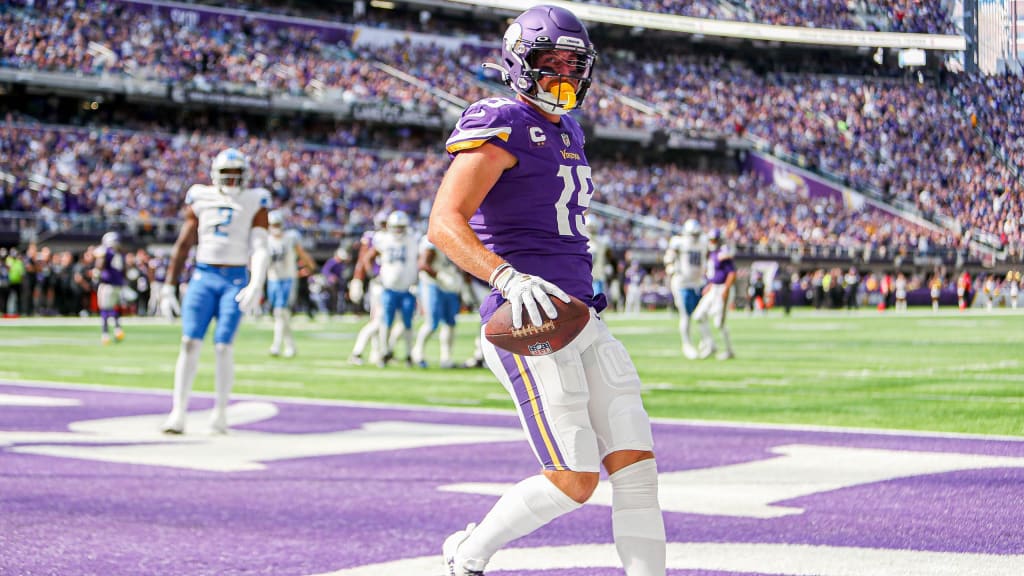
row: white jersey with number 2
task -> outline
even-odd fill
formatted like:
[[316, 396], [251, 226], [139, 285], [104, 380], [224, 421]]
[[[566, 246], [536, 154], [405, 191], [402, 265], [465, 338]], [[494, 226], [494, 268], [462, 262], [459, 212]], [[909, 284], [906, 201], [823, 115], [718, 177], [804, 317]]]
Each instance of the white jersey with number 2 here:
[[262, 208], [269, 208], [270, 202], [269, 192], [262, 188], [247, 188], [234, 195], [222, 193], [218, 188], [213, 186], [196, 184], [189, 189], [184, 203], [192, 208], [199, 221], [196, 259], [198, 263], [233, 266], [247, 266], [249, 261], [249, 236], [255, 214]]

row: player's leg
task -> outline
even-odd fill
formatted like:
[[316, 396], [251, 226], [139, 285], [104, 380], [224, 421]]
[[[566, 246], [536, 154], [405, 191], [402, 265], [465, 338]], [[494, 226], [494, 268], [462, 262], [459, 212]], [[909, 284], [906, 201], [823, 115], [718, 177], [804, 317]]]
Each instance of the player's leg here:
[[164, 433], [179, 434], [184, 432], [188, 400], [198, 368], [201, 345], [208, 327], [216, 311], [222, 286], [219, 278], [212, 274], [195, 274], [190, 282], [181, 305], [182, 335], [179, 353], [175, 368], [172, 409], [163, 428]]
[[522, 425], [536, 456], [543, 467], [543, 473], [523, 480], [507, 491], [478, 525], [456, 533], [445, 544], [445, 556], [452, 574], [460, 574], [463, 569], [482, 570], [493, 554], [507, 543], [533, 532], [558, 517], [579, 508], [590, 496], [598, 483], [600, 462], [596, 435], [591, 427], [587, 406], [589, 397], [581, 352], [596, 332], [589, 325], [570, 346], [548, 356], [522, 357], [497, 348], [485, 340], [482, 345], [488, 366], [514, 399]]
[[294, 339], [291, 328], [290, 322], [292, 314], [291, 309], [292, 304], [297, 287], [294, 279], [288, 279], [282, 280], [284, 296], [283, 295], [284, 305], [280, 306], [282, 321], [283, 356], [286, 358], [294, 357], [296, 353]]
[[716, 305], [712, 310], [715, 326], [719, 331], [723, 340], [724, 349], [718, 354], [717, 358], [721, 360], [726, 360], [734, 358], [735, 354], [731, 342], [731, 336], [726, 324], [728, 310], [729, 306], [722, 297], [724, 292], [718, 290], [719, 297], [715, 299]]
[[716, 349], [709, 320], [715, 300], [721, 298], [716, 293], [715, 287], [713, 285], [699, 300], [692, 317], [693, 321], [696, 322], [701, 333], [701, 341], [698, 348], [699, 353], [698, 358], [706, 358], [712, 355]]
[[437, 330], [439, 320], [437, 312], [439, 290], [435, 284], [422, 283], [420, 288], [422, 307], [425, 313], [424, 321], [417, 333], [416, 340], [412, 353], [412, 359], [415, 364], [422, 368], [427, 368], [427, 363], [425, 360], [425, 347], [426, 343], [432, 334]]
[[400, 302], [399, 296], [396, 291], [384, 289], [382, 293], [381, 298], [381, 307], [382, 309], [381, 318], [377, 333], [378, 345], [381, 355], [377, 363], [379, 367], [384, 367], [391, 359], [393, 355], [389, 336], [394, 322], [394, 317], [398, 310]]
[[113, 287], [109, 284], [101, 283], [97, 289], [97, 305], [99, 309], [101, 320], [101, 343], [105, 345], [109, 344], [111, 340], [109, 329], [109, 321], [112, 316], [111, 302], [112, 298], [111, 293]]
[[216, 358], [215, 371], [215, 402], [210, 421], [210, 432], [220, 434], [227, 433], [227, 409], [235, 377], [235, 370], [233, 352], [233, 341], [243, 316], [235, 298], [247, 281], [247, 273], [244, 267], [224, 269], [227, 286], [220, 295], [218, 304], [217, 321], [214, 336]]
[[272, 343], [268, 353], [272, 356], [278, 356], [280, 353], [284, 330], [282, 314], [281, 315], [282, 303], [284, 300], [282, 292], [283, 287], [281, 279], [267, 280], [267, 298], [271, 306], [274, 322]]
[[416, 298], [411, 292], [405, 291], [402, 295], [399, 303], [402, 322], [402, 326], [401, 335], [405, 342], [406, 364], [408, 368], [413, 366], [411, 354], [413, 346], [413, 332], [412, 330], [413, 320], [416, 310]]
[[613, 337], [598, 319], [600, 332], [596, 341], [584, 351], [582, 358], [591, 397], [589, 405], [590, 416], [613, 491], [612, 519], [614, 541], [627, 576], [664, 576], [666, 571], [664, 522], [658, 499], [657, 468], [653, 452], [653, 440], [649, 419], [641, 400], [641, 383], [635, 367], [624, 346]]
[[696, 290], [692, 288], [681, 289], [680, 298], [680, 313], [679, 328], [682, 339], [682, 351], [685, 357], [689, 359], [694, 359], [698, 357], [698, 353], [696, 348], [693, 344], [691, 336], [691, 327], [693, 314], [697, 306], [699, 300], [699, 296]]
[[454, 344], [455, 330], [459, 309], [461, 305], [460, 296], [456, 293], [442, 292], [441, 299], [443, 303], [441, 310], [441, 324], [439, 337], [440, 341], [440, 366], [443, 368], [453, 368], [452, 353]]

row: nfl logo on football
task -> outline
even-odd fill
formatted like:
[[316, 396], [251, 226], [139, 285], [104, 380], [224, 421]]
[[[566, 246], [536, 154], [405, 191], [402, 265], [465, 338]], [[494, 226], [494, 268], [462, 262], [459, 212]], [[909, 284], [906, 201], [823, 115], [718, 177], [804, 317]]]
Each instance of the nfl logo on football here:
[[529, 345], [528, 349], [531, 355], [545, 355], [550, 354], [552, 350], [549, 342], [545, 341]]

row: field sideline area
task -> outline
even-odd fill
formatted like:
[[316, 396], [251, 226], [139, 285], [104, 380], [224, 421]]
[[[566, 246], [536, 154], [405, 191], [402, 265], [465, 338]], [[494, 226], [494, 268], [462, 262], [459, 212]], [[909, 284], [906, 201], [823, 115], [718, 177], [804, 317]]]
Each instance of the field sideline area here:
[[[536, 472], [536, 464], [503, 392], [488, 371], [357, 367], [345, 363], [360, 323], [355, 319], [296, 321], [299, 357], [288, 360], [269, 357], [270, 323], [249, 320], [238, 333], [237, 384], [226, 437], [201, 433], [212, 404], [213, 349], [207, 341], [185, 436], [159, 434], [168, 406], [180, 327], [157, 320], [127, 320], [125, 342], [101, 347], [96, 320], [6, 320], [0, 333], [0, 574], [358, 576], [441, 576], [439, 549], [444, 536], [481, 517], [510, 485]], [[670, 576], [1018, 576], [1024, 572], [1024, 426], [1021, 359], [1022, 315], [1005, 312], [886, 315], [797, 312], [792, 318], [733, 316], [736, 360], [689, 362], [680, 357], [674, 318], [664, 313], [607, 317], [638, 363], [654, 425]], [[587, 505], [499, 551], [488, 567], [487, 576], [622, 576], [611, 535], [611, 489], [604, 480]], [[460, 326], [457, 357], [469, 356], [475, 320], [468, 314]]]
[[[632, 354], [645, 386], [645, 403], [653, 417], [668, 418], [861, 427], [1024, 436], [1024, 354], [1024, 315], [1010, 311], [990, 313], [912, 311], [902, 316], [865, 311], [853, 314], [799, 310], [787, 319], [776, 313], [761, 317], [735, 312], [730, 319], [737, 356], [733, 361], [687, 361], [680, 356], [676, 319], [667, 313], [645, 313], [638, 316], [606, 315], [606, 321]], [[349, 317], [309, 322], [302, 316], [294, 321], [299, 355], [291, 360], [268, 357], [272, 323], [266, 318], [244, 323], [236, 342], [236, 393], [442, 406], [469, 406], [512, 409], [506, 394], [487, 369], [443, 371], [436, 368], [437, 339], [428, 343], [427, 358], [434, 360], [434, 369], [407, 369], [400, 361], [383, 370], [370, 366], [353, 367], [346, 362], [362, 319]], [[171, 390], [180, 327], [160, 320], [126, 318], [127, 339], [122, 344], [100, 347], [98, 319], [6, 320], [0, 336], [3, 357], [0, 378], [12, 381], [73, 382]], [[475, 314], [461, 316], [455, 354], [456, 359], [469, 357], [477, 324]], [[212, 391], [213, 349], [207, 337], [195, 389]]]

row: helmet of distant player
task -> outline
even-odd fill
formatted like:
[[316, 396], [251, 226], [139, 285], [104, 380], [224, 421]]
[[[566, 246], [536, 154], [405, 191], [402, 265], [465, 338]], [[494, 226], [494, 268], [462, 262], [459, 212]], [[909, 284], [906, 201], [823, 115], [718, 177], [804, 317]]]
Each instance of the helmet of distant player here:
[[387, 229], [393, 231], [401, 233], [408, 229], [410, 222], [409, 216], [403, 211], [399, 210], [395, 210], [388, 215], [387, 220]]
[[[564, 115], [581, 105], [592, 82], [592, 72], [596, 54], [585, 26], [572, 12], [558, 6], [540, 5], [526, 10], [506, 29], [502, 44], [503, 79], [511, 88], [544, 111], [557, 115]], [[542, 78], [554, 78], [544, 89], [540, 86]], [[554, 69], [552, 57], [558, 62], [560, 70]]]
[[709, 246], [712, 250], [717, 248], [722, 245], [723, 241], [723, 236], [721, 230], [717, 228], [712, 228], [709, 232], [707, 237]]
[[211, 164], [211, 181], [220, 191], [226, 194], [237, 194], [245, 187], [249, 177], [249, 163], [247, 157], [236, 149], [231, 148], [220, 151]]
[[120, 243], [120, 237], [118, 233], [112, 231], [104, 234], [101, 239], [101, 243], [104, 248], [117, 248]]
[[279, 236], [283, 234], [284, 222], [284, 213], [280, 210], [274, 210], [268, 213], [268, 224], [270, 233]]
[[692, 218], [685, 221], [683, 225], [683, 234], [695, 237], [699, 237], [702, 232], [699, 222], [695, 219]]

